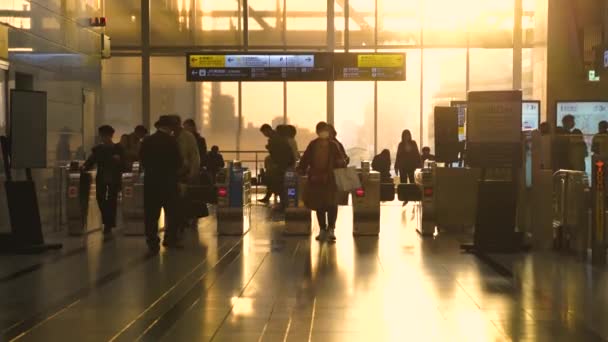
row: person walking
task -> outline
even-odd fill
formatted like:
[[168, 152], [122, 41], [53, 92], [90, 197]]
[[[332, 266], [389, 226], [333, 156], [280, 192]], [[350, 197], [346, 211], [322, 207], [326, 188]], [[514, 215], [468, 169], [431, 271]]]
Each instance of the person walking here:
[[298, 162], [300, 158], [300, 155], [297, 142], [295, 138], [297, 134], [297, 130], [295, 126], [291, 125], [287, 125], [285, 129], [286, 138], [289, 145], [293, 154], [293, 158], [294, 164]]
[[129, 134], [126, 134], [121, 137], [120, 144], [123, 148], [125, 152], [125, 161], [128, 170], [131, 170], [134, 162], [139, 161], [139, 154], [141, 146], [141, 142], [148, 133], [148, 131], [143, 125], [139, 125], [135, 127], [133, 132]]
[[102, 216], [103, 230], [104, 235], [109, 235], [116, 226], [117, 205], [118, 193], [120, 191], [122, 179], [122, 173], [125, 167], [125, 156], [123, 148], [120, 144], [114, 144], [113, 137], [115, 130], [110, 125], [104, 125], [98, 128], [98, 133], [102, 142], [93, 148], [91, 156], [87, 159], [82, 168], [83, 171], [90, 171], [95, 165], [97, 166], [96, 181], [96, 199]]
[[266, 147], [269, 152], [274, 167], [273, 168], [272, 176], [270, 178], [270, 187], [272, 192], [279, 195], [280, 201], [278, 208], [279, 211], [284, 211], [286, 203], [283, 192], [285, 171], [295, 163], [292, 151], [286, 139], [274, 130], [269, 124], [264, 124], [260, 130], [264, 136], [268, 138], [268, 143]]
[[[337, 138], [337, 132], [334, 126], [330, 124], [327, 124], [328, 128], [329, 128], [330, 138], [338, 147], [341, 153], [344, 156], [347, 167], [350, 163], [350, 158], [347, 154], [345, 148], [341, 142]], [[337, 193], [338, 204], [344, 206], [348, 205], [349, 199], [349, 192], [342, 191]]]
[[194, 220], [195, 214], [193, 207], [188, 195], [189, 187], [200, 183], [200, 159], [199, 148], [195, 136], [191, 133], [183, 128], [180, 115], [171, 115], [172, 125], [172, 130], [177, 142], [181, 158], [181, 168], [179, 172], [179, 195], [180, 203], [178, 207], [179, 225], [178, 233], [182, 233], [186, 227], [192, 225]]
[[337, 168], [342, 168], [347, 166], [345, 155], [341, 151], [337, 143], [331, 137], [331, 129], [327, 123], [323, 122], [319, 122], [316, 127], [316, 132], [318, 137], [309, 144], [304, 153], [297, 168], [300, 174], [307, 174], [308, 178], [307, 186], [304, 192], [304, 203], [310, 209], [316, 211], [317, 220], [320, 228], [320, 232], [316, 238], [319, 241], [327, 240], [333, 242], [336, 240], [335, 231], [338, 209], [337, 187], [335, 181], [333, 170]]
[[173, 135], [172, 128], [174, 121], [170, 116], [162, 115], [155, 125], [157, 129], [155, 133], [143, 140], [140, 152], [140, 159], [145, 172], [144, 183], [144, 218], [147, 244], [151, 253], [156, 254], [159, 250], [158, 223], [162, 207], [164, 208], [167, 225], [165, 229], [163, 245], [168, 248], [181, 248], [177, 238], [177, 209], [179, 197], [178, 192], [178, 173], [182, 166], [182, 162], [177, 141]]
[[189, 132], [195, 137], [198, 149], [200, 162], [200, 168], [202, 169], [207, 167], [208, 154], [208, 150], [206, 140], [198, 131], [196, 125], [195, 121], [192, 119], [188, 119], [184, 121], [183, 126], [184, 129]]
[[415, 170], [421, 166], [421, 158], [417, 143], [412, 138], [410, 130], [403, 130], [401, 141], [398, 146], [397, 154], [395, 164], [395, 171], [400, 177], [401, 183], [414, 183], [415, 181], [414, 176]]
[[219, 170], [225, 166], [225, 162], [223, 157], [217, 145], [211, 146], [211, 150], [208, 154], [207, 161], [207, 166], [210, 176], [211, 180], [211, 184], [215, 184], [216, 175]]
[[372, 161], [372, 170], [376, 171], [380, 173], [381, 181], [383, 183], [392, 183], [393, 181], [390, 173], [391, 163], [390, 151], [388, 149], [384, 149], [381, 153], [375, 156]]

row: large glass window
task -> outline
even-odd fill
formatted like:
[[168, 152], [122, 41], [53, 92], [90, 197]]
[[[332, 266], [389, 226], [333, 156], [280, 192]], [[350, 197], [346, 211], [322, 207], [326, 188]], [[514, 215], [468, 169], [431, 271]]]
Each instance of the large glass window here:
[[378, 136], [378, 142], [377, 151], [378, 153], [384, 149], [389, 149], [393, 162], [396, 156], [397, 147], [401, 139], [401, 133], [405, 128], [411, 131], [413, 139], [420, 142], [420, 76], [421, 58], [419, 49], [411, 49], [406, 52], [407, 65], [405, 82], [378, 82], [378, 124], [377, 128]]
[[263, 46], [276, 45], [280, 46], [284, 44], [283, 5], [283, 1], [269, 0], [249, 0], [249, 17], [248, 21], [249, 29], [249, 45], [259, 45]]
[[195, 1], [189, 0], [166, 0], [162, 1], [152, 1], [150, 6], [151, 26], [151, 44], [164, 46], [169, 45], [192, 45], [194, 41], [194, 36], [196, 21], [194, 7]]
[[343, 143], [351, 160], [351, 165], [359, 165], [362, 160], [372, 160], [374, 153], [374, 86], [373, 82], [336, 82], [334, 92], [334, 120], [339, 140]]
[[424, 75], [423, 92], [423, 128], [420, 146], [429, 146], [434, 152], [434, 106], [449, 106], [452, 100], [466, 100], [466, 49], [427, 49], [423, 51], [423, 71]]
[[219, 0], [207, 0], [203, 1], [196, 1], [197, 8], [195, 25], [196, 35], [195, 39], [197, 44], [212, 45], [236, 45], [242, 43], [242, 20], [239, 16], [240, 12], [238, 7], [242, 5], [240, 0], [233, 1]]
[[296, 138], [298, 144], [299, 150], [303, 151], [311, 140], [313, 140], [316, 136], [315, 132], [316, 124], [321, 121], [326, 121], [327, 115], [326, 116], [327, 106], [326, 96], [327, 87], [325, 82], [316, 82], [312, 83], [306, 82], [294, 82], [287, 84], [287, 122], [292, 125], [296, 126], [298, 132]]
[[470, 49], [469, 56], [469, 68], [470, 90], [476, 91], [479, 90], [500, 90], [511, 89], [513, 84], [513, 54], [512, 49]]
[[131, 132], [135, 126], [142, 123], [141, 96], [141, 58], [137, 57], [115, 57], [103, 61], [102, 84], [103, 108], [103, 119], [97, 121], [112, 125], [116, 131], [116, 136]]
[[254, 82], [252, 83], [242, 83], [242, 114], [243, 126], [241, 131], [240, 150], [264, 150], [268, 140], [263, 136], [259, 130], [263, 124], [269, 124], [274, 128], [280, 124], [284, 124], [283, 89], [283, 82]]
[[141, 0], [123, 0], [119, 1], [105, 1], [105, 15], [110, 18], [105, 32], [112, 38], [112, 44], [115, 46], [139, 46], [141, 43]]
[[162, 114], [178, 114], [184, 119], [195, 117], [194, 101], [195, 83], [185, 82], [186, 78], [183, 57], [152, 57], [150, 66], [151, 70], [151, 96], [150, 101], [151, 107], [150, 126], [152, 126]]
[[[237, 150], [237, 135], [239, 123], [238, 114], [238, 83], [234, 82], [205, 82], [200, 84], [196, 87], [198, 110], [197, 122], [201, 128], [201, 134], [206, 138], [209, 150], [215, 144], [222, 150]], [[227, 155], [226, 158], [234, 158], [234, 155]]]
[[375, 45], [375, 38], [374, 40], [376, 22], [375, 21], [375, 2], [366, 0], [350, 0], [348, 3], [350, 7], [349, 10], [349, 47], [353, 49], [360, 48], [370, 47]]
[[310, 0], [306, 1], [288, 1], [286, 6], [287, 14], [286, 31], [287, 45], [308, 46], [312, 45], [317, 46], [325, 46], [327, 42], [327, 0]]
[[422, 23], [421, 18], [421, 1], [417, 0], [387, 0], [378, 2], [378, 45], [418, 45], [420, 42], [420, 32]]

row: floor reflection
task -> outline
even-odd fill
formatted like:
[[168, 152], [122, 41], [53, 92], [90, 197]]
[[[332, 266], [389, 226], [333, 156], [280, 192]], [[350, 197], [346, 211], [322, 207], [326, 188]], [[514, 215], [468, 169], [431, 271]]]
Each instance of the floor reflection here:
[[[352, 208], [340, 207], [336, 244], [319, 243], [312, 237], [284, 236], [282, 222], [260, 205], [254, 208], [252, 230], [243, 237], [216, 236], [213, 216], [200, 221], [198, 231], [187, 232], [184, 250], [162, 252], [158, 257], [147, 257], [143, 239], [118, 236], [108, 243], [92, 235], [82, 252], [70, 254], [28, 274], [0, 282], [0, 291], [14, 295], [0, 297], [0, 326], [3, 340], [47, 341], [58, 340], [115, 341], [147, 340], [184, 341], [583, 341], [601, 340], [608, 335], [608, 296], [604, 290], [608, 280], [603, 272], [563, 262], [563, 267], [546, 267], [551, 258], [537, 258], [524, 262], [516, 278], [504, 278], [471, 255], [461, 253], [459, 245], [464, 236], [458, 232], [422, 239], [415, 231], [419, 213], [414, 205], [394, 202], [382, 205], [380, 237], [352, 237]], [[13, 271], [36, 260], [29, 257], [11, 259]], [[318, 230], [313, 217], [313, 237]]]

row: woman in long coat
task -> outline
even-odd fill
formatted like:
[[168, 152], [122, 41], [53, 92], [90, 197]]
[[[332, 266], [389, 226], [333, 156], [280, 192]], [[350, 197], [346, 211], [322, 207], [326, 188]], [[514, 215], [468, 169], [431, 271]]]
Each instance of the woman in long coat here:
[[337, 168], [342, 168], [346, 167], [345, 157], [336, 143], [330, 137], [330, 128], [326, 122], [321, 122], [317, 124], [316, 131], [318, 137], [309, 144], [300, 161], [297, 169], [302, 173], [306, 173], [308, 177], [307, 186], [304, 192], [304, 201], [306, 206], [310, 209], [315, 211], [320, 228], [320, 232], [316, 239], [320, 241], [327, 239], [332, 242], [336, 240], [335, 235], [335, 226], [337, 218], [338, 206], [337, 189], [333, 170]]

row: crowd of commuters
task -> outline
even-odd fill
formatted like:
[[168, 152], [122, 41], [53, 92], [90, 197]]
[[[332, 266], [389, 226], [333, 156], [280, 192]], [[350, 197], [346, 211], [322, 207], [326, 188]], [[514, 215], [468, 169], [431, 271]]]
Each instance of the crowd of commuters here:
[[[182, 235], [186, 227], [197, 227], [198, 218], [208, 215], [206, 203], [196, 203], [189, 195], [189, 189], [196, 184], [213, 184], [217, 173], [225, 164], [218, 146], [213, 146], [208, 153], [206, 139], [199, 134], [194, 120], [189, 119], [183, 122], [178, 115], [162, 115], [155, 124], [156, 131], [149, 136], [145, 126], [137, 126], [132, 133], [123, 135], [118, 144], [113, 143], [114, 130], [111, 126], [103, 125], [99, 129], [100, 144], [94, 147], [90, 156], [83, 166], [83, 170], [89, 170], [97, 165], [97, 200], [102, 216], [105, 234], [110, 234], [116, 224], [117, 199], [121, 188], [122, 172], [132, 169], [132, 164], [138, 161], [145, 172], [144, 183], [144, 215], [146, 239], [151, 253], [159, 252], [161, 241], [158, 234], [161, 209], [165, 211], [166, 223], [163, 245], [168, 248], [180, 248]], [[285, 208], [284, 175], [287, 170], [292, 169], [309, 176], [307, 186], [304, 190], [304, 204], [316, 213], [320, 229], [317, 241], [335, 241], [335, 229], [339, 205], [348, 205], [348, 193], [338, 191], [334, 175], [334, 169], [346, 167], [350, 161], [345, 149], [337, 137], [337, 132], [333, 126], [324, 122], [319, 122], [316, 127], [317, 138], [310, 142], [301, 157], [296, 140], [297, 129], [290, 125], [280, 125], [274, 129], [266, 123], [259, 129], [267, 139], [268, 156], [265, 161], [265, 181], [268, 193], [259, 201], [268, 203], [273, 194], [279, 199], [276, 210], [282, 212]], [[421, 166], [424, 160], [433, 158], [428, 147], [424, 147], [421, 154], [409, 131], [405, 129], [398, 147], [394, 169], [403, 182], [414, 182], [414, 171]], [[385, 149], [372, 161], [372, 168], [380, 173], [383, 182], [392, 182], [390, 150]], [[603, 130], [608, 138], [607, 127]]]
[[150, 252], [157, 253], [160, 248], [160, 240], [158, 234], [161, 209], [165, 212], [166, 222], [163, 246], [170, 248], [181, 248], [181, 235], [187, 226], [196, 228], [198, 218], [208, 215], [206, 203], [193, 201], [189, 194], [194, 186], [201, 184], [212, 184], [218, 171], [224, 167], [224, 160], [217, 146], [213, 146], [209, 153], [205, 139], [198, 133], [195, 122], [190, 119], [182, 123], [179, 115], [162, 115], [155, 124], [156, 131], [150, 136], [144, 126], [137, 126], [132, 133], [123, 135], [118, 144], [113, 143], [114, 129], [107, 125], [101, 126], [98, 131], [100, 143], [92, 149], [92, 153], [83, 166], [83, 172], [97, 166], [96, 184], [97, 202], [102, 215], [104, 234], [109, 237], [116, 224], [117, 199], [120, 192], [123, 172], [131, 170], [134, 163], [139, 162], [145, 172], [144, 183], [144, 219], [146, 238]]

